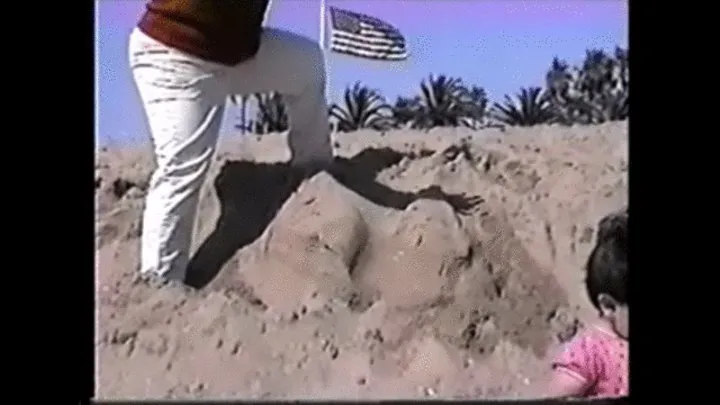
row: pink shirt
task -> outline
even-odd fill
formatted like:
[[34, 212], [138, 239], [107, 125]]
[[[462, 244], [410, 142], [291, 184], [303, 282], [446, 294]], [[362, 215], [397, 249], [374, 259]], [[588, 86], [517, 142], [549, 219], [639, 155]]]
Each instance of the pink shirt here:
[[590, 327], [582, 332], [566, 345], [564, 350], [553, 363], [553, 368], [566, 373], [586, 384], [586, 397], [607, 397], [626, 396], [629, 392], [629, 345], [627, 341], [600, 327]]

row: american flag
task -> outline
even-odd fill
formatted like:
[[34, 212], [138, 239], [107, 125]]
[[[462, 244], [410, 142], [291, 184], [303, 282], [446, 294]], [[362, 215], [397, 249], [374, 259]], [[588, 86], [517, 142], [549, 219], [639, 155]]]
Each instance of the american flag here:
[[336, 8], [330, 8], [331, 16], [331, 39], [330, 50], [337, 52], [370, 59], [399, 61], [407, 59], [408, 55], [404, 36], [396, 28], [384, 21], [367, 15]]

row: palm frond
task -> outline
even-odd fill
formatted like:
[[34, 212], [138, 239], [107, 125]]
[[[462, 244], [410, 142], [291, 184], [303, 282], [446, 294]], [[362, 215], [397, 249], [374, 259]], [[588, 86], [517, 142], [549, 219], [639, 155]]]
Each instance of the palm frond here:
[[494, 103], [493, 107], [494, 117], [497, 121], [510, 126], [530, 126], [555, 122], [555, 115], [551, 106], [548, 98], [540, 87], [522, 88], [516, 96], [516, 101], [507, 95], [505, 95], [503, 104], [498, 103]]
[[391, 113], [391, 108], [386, 102], [378, 90], [367, 87], [358, 82], [351, 87], [347, 87], [344, 92], [343, 97], [343, 105], [332, 104], [330, 111], [330, 116], [337, 120], [337, 131], [344, 132], [354, 131], [367, 128], [372, 129], [383, 129]]

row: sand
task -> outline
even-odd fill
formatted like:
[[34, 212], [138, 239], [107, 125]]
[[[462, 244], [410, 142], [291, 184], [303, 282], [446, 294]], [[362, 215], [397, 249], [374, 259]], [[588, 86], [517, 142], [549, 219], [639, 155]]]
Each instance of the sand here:
[[330, 172], [321, 172], [304, 181], [283, 163], [289, 157], [283, 135], [234, 137], [223, 140], [201, 196], [190, 282], [201, 289], [145, 282], [138, 278], [140, 217], [147, 180], [153, 166], [150, 151], [140, 148], [106, 148], [98, 151], [96, 167], [97, 211], [97, 398], [510, 398], [538, 396], [536, 387], [548, 371], [548, 358], [595, 316], [582, 288], [584, 262], [594, 242], [594, 231], [601, 217], [627, 204], [627, 123], [601, 125], [477, 131], [446, 129], [427, 131], [362, 132], [334, 135], [337, 154], [343, 157]]

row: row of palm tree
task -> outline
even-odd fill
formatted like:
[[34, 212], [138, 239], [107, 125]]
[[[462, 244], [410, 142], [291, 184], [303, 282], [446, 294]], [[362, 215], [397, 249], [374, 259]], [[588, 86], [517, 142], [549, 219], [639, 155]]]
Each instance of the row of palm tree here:
[[239, 123], [235, 127], [243, 133], [249, 132], [259, 134], [264, 134], [276, 132], [282, 132], [288, 129], [289, 125], [289, 118], [286, 105], [279, 93], [274, 92], [270, 93], [257, 93], [252, 95], [256, 102], [257, 108], [257, 117], [254, 121], [246, 119], [249, 96], [230, 96], [231, 103], [240, 106], [241, 118]]
[[[379, 91], [357, 82], [345, 89], [342, 103], [330, 105], [329, 112], [336, 130], [340, 132], [348, 132], [364, 129], [384, 130], [392, 128], [427, 129], [437, 127], [467, 127], [475, 129], [491, 126], [530, 126], [544, 124], [596, 124], [609, 121], [628, 119], [629, 110], [629, 61], [627, 49], [617, 47], [612, 55], [600, 50], [588, 50], [582, 64], [574, 67], [557, 58], [553, 60], [546, 76], [546, 86], [521, 88], [514, 97], [505, 94], [502, 102], [490, 103], [483, 87], [467, 84], [460, 78], [443, 75], [430, 75], [421, 82], [418, 94], [412, 97], [398, 97], [393, 104], [388, 103]], [[232, 102], [241, 106], [242, 118], [238, 127], [241, 131], [261, 134], [286, 131], [289, 125], [286, 107], [279, 93], [251, 95], [257, 106], [257, 115], [254, 120], [246, 120], [246, 108], [249, 97], [231, 98]]]

